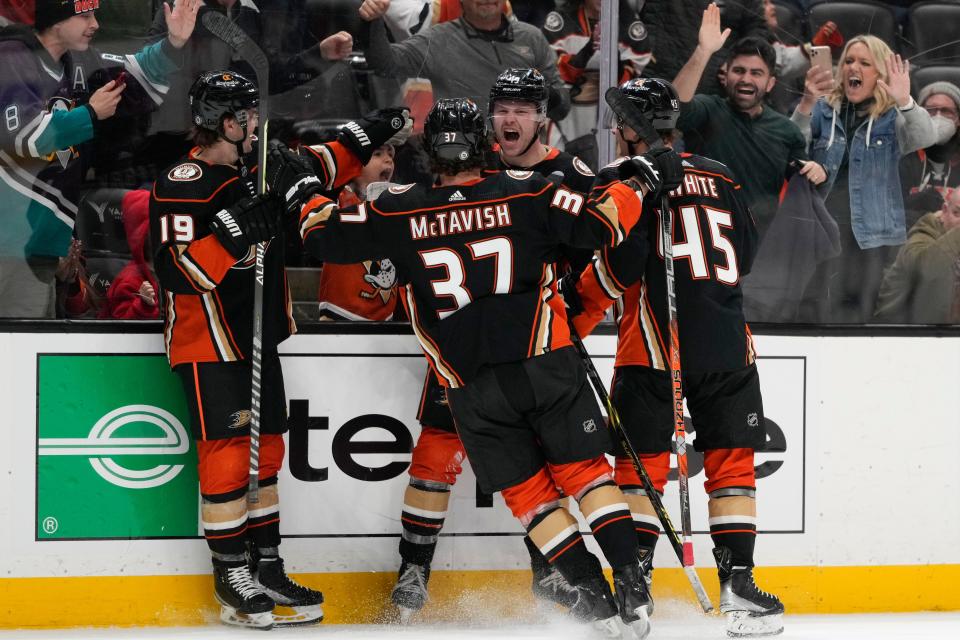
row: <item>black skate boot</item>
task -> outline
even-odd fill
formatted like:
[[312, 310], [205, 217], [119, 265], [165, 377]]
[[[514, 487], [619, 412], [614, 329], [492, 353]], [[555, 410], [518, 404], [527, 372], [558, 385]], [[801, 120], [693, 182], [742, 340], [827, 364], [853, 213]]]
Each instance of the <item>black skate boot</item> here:
[[652, 597], [649, 590], [648, 573], [644, 571], [639, 561], [637, 563], [616, 568], [613, 573], [615, 591], [621, 618], [624, 623], [632, 632], [636, 640], [642, 640], [649, 635], [651, 628], [649, 619], [653, 612], [654, 607]]
[[590, 578], [574, 586], [578, 598], [569, 611], [573, 616], [588, 623], [603, 636], [607, 638], [621, 638], [620, 628], [617, 622], [617, 609], [615, 601], [605, 577], [601, 574]]
[[558, 604], [570, 610], [579, 600], [578, 590], [570, 584], [556, 568], [548, 565], [544, 567], [537, 567], [533, 568], [532, 590], [533, 594], [538, 600]]
[[214, 577], [215, 597], [221, 605], [220, 620], [226, 624], [268, 630], [272, 628], [274, 621], [272, 612], [275, 603], [253, 580], [246, 562], [237, 563], [214, 561]]
[[322, 593], [296, 583], [285, 572], [283, 559], [278, 557], [262, 557], [257, 561], [256, 580], [266, 594], [272, 598], [278, 608], [273, 614], [275, 626], [290, 626], [315, 624], [323, 621], [323, 613], [321, 605], [324, 601]]
[[399, 609], [401, 624], [407, 624], [414, 613], [418, 612], [424, 605], [428, 598], [427, 585], [430, 574], [430, 567], [411, 563], [403, 561], [398, 574], [398, 580], [391, 594], [391, 600]]
[[782, 633], [784, 606], [776, 596], [761, 590], [755, 585], [751, 566], [733, 566], [731, 549], [724, 547], [717, 547], [712, 550], [717, 562], [720, 585], [720, 611], [727, 615], [727, 634], [731, 637], [766, 636]]

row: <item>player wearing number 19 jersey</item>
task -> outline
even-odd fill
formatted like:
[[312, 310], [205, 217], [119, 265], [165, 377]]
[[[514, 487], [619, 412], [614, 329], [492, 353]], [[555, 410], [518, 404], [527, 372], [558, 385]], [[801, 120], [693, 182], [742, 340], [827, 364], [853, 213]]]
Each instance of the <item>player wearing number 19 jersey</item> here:
[[[754, 451], [765, 444], [764, 415], [752, 339], [743, 314], [740, 278], [749, 272], [757, 247], [757, 228], [735, 179], [723, 164], [698, 156], [683, 153], [683, 181], [668, 197], [674, 221], [673, 248], [683, 387], [696, 432], [695, 449], [704, 452], [711, 532], [721, 585], [721, 610], [727, 614], [730, 635], [764, 635], [781, 632], [783, 607], [776, 597], [758, 590], [752, 576], [756, 524]], [[581, 336], [590, 332], [608, 307], [618, 300], [619, 340], [611, 395], [630, 440], [644, 464], [657, 491], [662, 493], [668, 477], [673, 426], [673, 401], [669, 373], [666, 273], [662, 246], [660, 201], [645, 202], [641, 219], [626, 241], [616, 248], [604, 248], [575, 285], [583, 311], [573, 321]], [[658, 520], [630, 459], [622, 452], [616, 459], [617, 481], [630, 502], [645, 568], [648, 572], [659, 533]], [[680, 109], [673, 86], [659, 79], [641, 79], [625, 82], [619, 89], [646, 115], [668, 143]], [[621, 153], [644, 152], [647, 147], [623, 124], [617, 130]]]
[[[424, 124], [425, 146], [441, 179], [438, 187], [405, 186], [353, 210], [338, 211], [335, 204], [320, 196], [309, 199], [300, 216], [305, 248], [325, 260], [352, 261], [386, 254], [396, 266], [408, 314], [427, 359], [444, 386], [457, 427], [482, 490], [501, 493], [536, 545], [581, 594], [573, 613], [614, 630], [617, 610], [596, 558], [584, 546], [576, 520], [561, 504], [557, 486], [576, 500], [613, 570], [621, 617], [642, 637], [647, 635], [645, 589], [637, 559], [638, 547], [628, 509], [604, 457], [610, 441], [582, 366], [571, 346], [565, 308], [557, 293], [553, 267], [561, 245], [587, 248], [617, 245], [635, 222], [640, 202], [627, 183], [615, 183], [584, 197], [530, 173], [504, 172], [484, 179], [479, 176], [487, 131], [477, 106], [467, 99], [438, 101]], [[637, 159], [629, 183], [643, 191], [659, 188], [656, 171], [644, 171], [648, 164]]]

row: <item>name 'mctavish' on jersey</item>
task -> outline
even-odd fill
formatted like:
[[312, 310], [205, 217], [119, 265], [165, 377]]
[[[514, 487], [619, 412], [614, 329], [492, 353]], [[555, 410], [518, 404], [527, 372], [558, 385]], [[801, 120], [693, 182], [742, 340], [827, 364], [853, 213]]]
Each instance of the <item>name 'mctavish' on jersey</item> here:
[[[756, 226], [740, 188], [725, 165], [697, 155], [681, 154], [685, 174], [682, 185], [668, 195], [673, 217], [673, 250], [681, 364], [685, 373], [710, 373], [739, 369], [755, 361], [753, 342], [743, 314], [740, 279], [749, 272], [758, 247]], [[639, 365], [663, 370], [669, 368], [666, 273], [662, 249], [660, 199], [649, 199], [644, 205], [641, 219], [621, 246], [599, 252], [576, 284], [585, 311], [573, 320], [579, 335], [587, 335], [603, 317], [605, 310], [619, 299], [617, 314], [619, 337], [615, 366]], [[604, 169], [597, 180], [599, 186], [610, 180], [610, 169]]]
[[[243, 260], [236, 261], [210, 230], [210, 221], [218, 212], [255, 193], [256, 166], [249, 172], [240, 167], [208, 163], [198, 158], [196, 147], [180, 162], [165, 172], [155, 183], [150, 200], [150, 226], [155, 270], [162, 292], [166, 350], [171, 366], [187, 362], [237, 361], [248, 358], [251, 352], [255, 271], [255, 246]], [[283, 238], [279, 235], [269, 242], [265, 256], [265, 278], [263, 296], [263, 348], [267, 352], [296, 331], [284, 266]], [[361, 168], [359, 160], [337, 142], [312, 147], [315, 169], [328, 186], [340, 186], [357, 175]]]
[[562, 245], [585, 248], [613, 247], [620, 243], [639, 217], [641, 201], [631, 188], [618, 182], [587, 195], [571, 192], [534, 173], [506, 171], [458, 185], [431, 187], [415, 184], [392, 188], [374, 201], [341, 211], [326, 198], [316, 197], [302, 209], [301, 233], [306, 251], [329, 262], [350, 262], [388, 257], [396, 268], [401, 297], [425, 355], [444, 386], [459, 387], [468, 383], [483, 365], [520, 361], [570, 344], [565, 307], [557, 293], [554, 266]]

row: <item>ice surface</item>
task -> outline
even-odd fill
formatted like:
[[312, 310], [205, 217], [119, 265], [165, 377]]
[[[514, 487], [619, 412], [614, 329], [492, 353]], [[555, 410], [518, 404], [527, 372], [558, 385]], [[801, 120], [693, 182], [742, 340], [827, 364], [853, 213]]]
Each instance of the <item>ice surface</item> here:
[[[591, 636], [584, 627], [565, 621], [555, 621], [542, 624], [514, 625], [413, 625], [404, 628], [384, 625], [322, 625], [306, 628], [275, 629], [266, 636], [257, 631], [219, 626], [191, 627], [83, 629], [34, 631], [30, 630], [0, 631], [0, 640], [15, 638], [26, 640], [194, 640], [240, 639], [263, 640], [270, 638], [335, 638], [341, 640], [486, 640], [501, 639], [538, 640], [588, 640]], [[786, 640], [960, 640], [960, 612], [942, 613], [819, 615], [789, 615], [785, 617], [785, 633], [776, 637]], [[668, 612], [662, 616], [655, 614], [650, 640], [705, 640], [726, 638], [722, 620], [719, 616], [675, 615]]]

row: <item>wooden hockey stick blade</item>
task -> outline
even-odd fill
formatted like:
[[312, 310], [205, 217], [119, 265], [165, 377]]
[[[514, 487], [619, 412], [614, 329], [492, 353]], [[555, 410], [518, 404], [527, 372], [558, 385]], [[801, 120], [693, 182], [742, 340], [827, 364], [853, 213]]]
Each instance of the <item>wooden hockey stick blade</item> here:
[[613, 112], [628, 126], [638, 133], [651, 150], [664, 147], [662, 139], [649, 121], [639, 110], [634, 103], [625, 97], [620, 91], [618, 87], [609, 87], [604, 95], [604, 99]]

